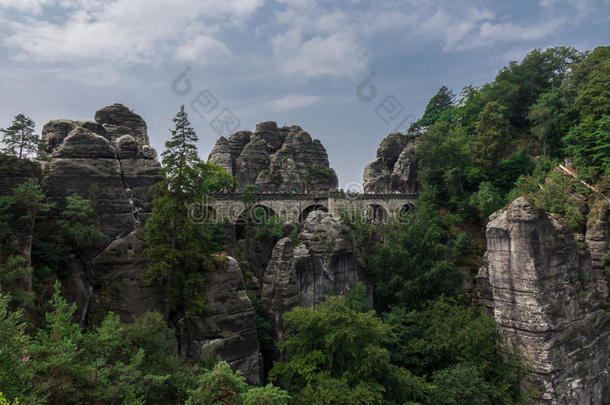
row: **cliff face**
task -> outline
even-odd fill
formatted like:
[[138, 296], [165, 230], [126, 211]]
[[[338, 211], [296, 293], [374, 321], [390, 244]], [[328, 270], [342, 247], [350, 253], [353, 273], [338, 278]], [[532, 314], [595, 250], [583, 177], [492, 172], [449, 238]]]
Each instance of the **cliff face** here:
[[259, 348], [254, 310], [250, 300], [247, 295], [242, 272], [235, 258], [229, 257], [227, 268], [223, 270], [209, 272], [206, 276], [205, 288], [206, 310], [203, 316], [179, 322], [179, 327], [183, 329], [184, 335], [180, 344], [182, 352], [193, 358], [200, 358], [207, 348], [213, 348], [217, 356], [221, 359], [228, 362], [234, 370], [240, 370], [249, 383], [258, 385], [262, 384], [262, 358]]
[[332, 189], [337, 187], [338, 182], [336, 174], [329, 166], [328, 157], [325, 149], [318, 139], [312, 139], [309, 134], [297, 126], [278, 128], [276, 123], [269, 121], [257, 125], [255, 132], [243, 131], [235, 133], [227, 139], [222, 137], [218, 140], [209, 157], [209, 161], [216, 163], [235, 176], [241, 189], [248, 184], [257, 184], [260, 191], [283, 192], [312, 192]]
[[[484, 264], [477, 278], [479, 301], [493, 312], [506, 343], [518, 349], [531, 364], [534, 371], [530, 382], [539, 388], [540, 394], [534, 402], [542, 404], [606, 404], [610, 388], [610, 315], [603, 310], [607, 296], [607, 285], [598, 263], [601, 250], [607, 250], [607, 233], [600, 215], [592, 217], [586, 237], [575, 236], [559, 221], [540, 213], [524, 198], [518, 198], [506, 208], [492, 215], [486, 231], [487, 239], [487, 251]], [[585, 240], [597, 242], [588, 247]]]
[[413, 193], [417, 192], [419, 188], [417, 176], [417, 162], [415, 158], [416, 140], [412, 137], [398, 133], [392, 133], [382, 140], [377, 150], [376, 159], [365, 167], [363, 177], [363, 187], [365, 192], [388, 193], [392, 192]]
[[274, 327], [274, 335], [278, 340], [282, 335], [281, 316], [295, 306], [313, 307], [324, 299], [327, 294], [342, 294], [359, 283], [363, 283], [371, 293], [372, 285], [365, 268], [365, 263], [358, 251], [346, 225], [332, 215], [321, 211], [313, 211], [307, 218], [298, 237], [294, 242], [289, 238], [283, 238], [273, 247], [272, 257], [266, 269], [263, 281], [262, 302]]
[[[67, 196], [76, 193], [82, 196], [96, 199], [96, 209], [100, 219], [101, 230], [107, 235], [107, 239], [75, 261], [71, 274], [64, 286], [68, 293], [76, 300], [81, 323], [103, 316], [108, 310], [118, 314], [127, 322], [149, 310], [162, 310], [164, 294], [154, 287], [146, 285], [143, 279], [148, 263], [144, 252], [143, 227], [152, 210], [152, 199], [149, 188], [161, 179], [161, 166], [156, 158], [157, 153], [149, 144], [146, 124], [141, 117], [120, 104], [115, 104], [102, 109], [95, 114], [95, 121], [54, 120], [44, 125], [43, 134], [50, 159], [46, 164], [45, 193], [62, 208]], [[180, 350], [195, 358], [202, 355], [203, 349], [209, 346], [214, 347], [219, 358], [228, 362], [252, 383], [260, 384], [262, 369], [253, 307], [247, 296], [241, 271], [234, 259], [229, 258], [227, 271], [206, 274], [205, 293], [208, 311], [204, 317], [177, 321], [181, 336]], [[98, 191], [93, 197], [89, 189], [96, 184]]]
[[[142, 277], [147, 265], [143, 251], [142, 226], [152, 209], [152, 199], [148, 188], [161, 179], [160, 164], [156, 158], [157, 153], [149, 144], [146, 124], [141, 117], [120, 104], [114, 104], [96, 112], [94, 121], [52, 120], [44, 126], [42, 134], [50, 160], [46, 164], [45, 193], [61, 207], [66, 197], [75, 193], [95, 200], [101, 231], [107, 235], [107, 239], [85, 253], [85, 263], [77, 263], [71, 277], [72, 291], [80, 302], [79, 309], [83, 320], [109, 309], [118, 313], [126, 320], [150, 310], [160, 308], [160, 295], [155, 288], [143, 285]], [[92, 196], [92, 186], [98, 189]]]

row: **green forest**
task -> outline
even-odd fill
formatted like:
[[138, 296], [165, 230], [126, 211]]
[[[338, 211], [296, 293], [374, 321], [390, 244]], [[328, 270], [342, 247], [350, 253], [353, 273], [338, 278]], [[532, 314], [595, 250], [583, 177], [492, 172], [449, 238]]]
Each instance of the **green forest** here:
[[[284, 315], [285, 336], [276, 347], [268, 335], [269, 324], [255, 296], [251, 296], [257, 315], [258, 336], [264, 352], [282, 354], [267, 367], [265, 386], [251, 386], [212, 351], [196, 361], [176, 352], [179, 330], [167, 326], [169, 314], [181, 313], [186, 317], [205, 316], [206, 308], [202, 293], [207, 273], [227, 265], [222, 249], [223, 227], [218, 224], [197, 224], [189, 220], [188, 204], [207, 194], [236, 187], [236, 180], [219, 166], [202, 160], [196, 147], [198, 139], [183, 106], [175, 116], [162, 156], [163, 180], [153, 187], [153, 211], [144, 228], [148, 266], [146, 282], [163, 290], [165, 308], [160, 312], [151, 312], [127, 324], [112, 312], [85, 325], [75, 316], [76, 306], [66, 298], [65, 287], [74, 257], [85, 259], [90, 248], [109, 237], [99, 230], [98, 187], [93, 184], [87, 195], [71, 195], [63, 205], [51, 203], [38, 179], [44, 178], [44, 152], [32, 158], [43, 144], [34, 131], [34, 122], [21, 113], [5, 128], [0, 173], [20, 172], [24, 181], [12, 190], [1, 190], [0, 205], [0, 404], [436, 404], [521, 404], [537, 393], [535, 387], [525, 391], [520, 383], [531, 371], [521, 354], [505, 348], [494, 319], [463, 288], [477, 273], [485, 248], [482, 233], [490, 215], [521, 195], [533, 202], [538, 210], [561, 216], [575, 233], [585, 228], [584, 201], [608, 194], [610, 187], [610, 45], [585, 52], [565, 47], [532, 50], [521, 62], [513, 62], [498, 72], [494, 81], [478, 87], [467, 85], [459, 93], [442, 86], [429, 101], [421, 118], [411, 126], [408, 134], [416, 141], [421, 190], [414, 212], [387, 225], [346, 221], [365, 256], [373, 284], [373, 302], [361, 284], [344, 295], [330, 297], [314, 308], [295, 308]], [[281, 238], [280, 223], [271, 223], [259, 232], [274, 240]], [[610, 279], [610, 257], [606, 275]]]

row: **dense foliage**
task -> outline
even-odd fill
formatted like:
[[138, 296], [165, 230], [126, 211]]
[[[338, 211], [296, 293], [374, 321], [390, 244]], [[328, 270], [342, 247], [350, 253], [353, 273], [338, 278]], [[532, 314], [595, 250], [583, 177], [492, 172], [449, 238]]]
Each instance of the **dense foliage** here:
[[367, 260], [368, 267], [374, 277], [375, 297], [375, 305], [378, 311], [384, 312], [394, 305], [406, 308], [416, 308], [428, 301], [441, 295], [456, 296], [461, 293], [461, 276], [452, 259], [461, 253], [470, 242], [467, 234], [456, 234], [452, 224], [452, 220], [439, 215], [431, 199], [432, 193], [428, 191], [422, 194], [418, 201], [416, 212], [405, 217], [402, 221], [389, 224], [384, 231], [384, 241], [378, 244]]
[[[241, 376], [232, 372], [225, 362], [208, 369], [198, 364], [193, 364], [174, 354], [175, 339], [159, 313], [147, 313], [130, 324], [122, 324], [116, 315], [109, 313], [98, 326], [84, 331], [71, 321], [76, 305], [70, 304], [62, 297], [57, 283], [51, 303], [51, 311], [47, 313], [44, 326], [31, 338], [25, 332], [25, 324], [20, 312], [10, 312], [8, 308], [9, 296], [0, 295], [0, 335], [3, 343], [0, 347], [0, 386], [5, 397], [10, 400], [17, 398], [21, 404], [87, 404], [94, 403], [117, 404], [164, 404], [179, 403], [202, 404], [224, 392], [224, 381], [229, 381], [231, 389], [242, 396], [240, 401], [229, 402], [236, 404], [285, 404], [288, 396], [284, 391], [270, 385], [262, 388], [250, 388]], [[219, 370], [223, 377], [218, 381]]]
[[[591, 52], [579, 52], [573, 48], [557, 47], [530, 52], [521, 63], [513, 62], [499, 72], [494, 81], [477, 88], [466, 86], [458, 103], [441, 103], [445, 110], [434, 112], [434, 120], [424, 119], [426, 126], [418, 129], [421, 134], [418, 152], [424, 185], [435, 187], [438, 192], [436, 199], [440, 204], [465, 218], [484, 218], [520, 193], [534, 194], [537, 190], [518, 187], [527, 181], [542, 185], [547, 173], [560, 163], [567, 161], [581, 179], [591, 183], [604, 182], [610, 175], [610, 140], [609, 136], [610, 96], [607, 86], [610, 75], [610, 47], [600, 47]], [[446, 87], [432, 98], [449, 100]], [[542, 177], [534, 178], [534, 172], [546, 169]]]
[[351, 308], [347, 305], [345, 297], [329, 297], [316, 308], [296, 308], [284, 315], [284, 324], [288, 337], [279, 344], [286, 360], [275, 365], [271, 372], [271, 379], [293, 394], [293, 404], [400, 404], [411, 401], [421, 401], [426, 399], [430, 388], [424, 380], [413, 375], [407, 370], [392, 364], [390, 352], [384, 347], [391, 337], [390, 328], [377, 317], [374, 311], [362, 312]]

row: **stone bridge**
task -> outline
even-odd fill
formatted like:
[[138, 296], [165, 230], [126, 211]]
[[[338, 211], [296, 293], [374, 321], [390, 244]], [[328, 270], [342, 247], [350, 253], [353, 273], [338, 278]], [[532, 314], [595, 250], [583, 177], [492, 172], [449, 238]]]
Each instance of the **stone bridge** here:
[[262, 223], [272, 216], [278, 216], [285, 222], [302, 222], [311, 211], [320, 210], [338, 215], [346, 215], [353, 219], [361, 218], [369, 222], [386, 222], [390, 219], [396, 219], [411, 212], [415, 207], [416, 194], [381, 194], [333, 192], [329, 193], [301, 194], [295, 193], [259, 193], [252, 195], [249, 202], [245, 204], [243, 193], [217, 193], [192, 206], [190, 212], [191, 219], [198, 222], [209, 220], [225, 220], [232, 223], [236, 223], [249, 220]]

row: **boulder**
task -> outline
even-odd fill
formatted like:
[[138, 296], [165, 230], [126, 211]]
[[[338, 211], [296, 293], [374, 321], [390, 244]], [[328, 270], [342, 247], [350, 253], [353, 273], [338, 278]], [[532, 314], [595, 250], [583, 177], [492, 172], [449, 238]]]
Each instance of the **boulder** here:
[[147, 133], [147, 126], [144, 120], [137, 114], [133, 112], [122, 104], [116, 103], [98, 110], [95, 114], [95, 121], [104, 126], [108, 132], [114, 132], [113, 136], [129, 134], [133, 136], [140, 144], [149, 144], [149, 139]]
[[119, 138], [115, 140], [117, 151], [118, 149], [118, 157], [121, 159], [126, 159], [130, 158], [132, 159], [137, 157], [139, 152], [139, 148], [137, 143], [134, 137], [130, 135], [124, 135]]
[[66, 120], [52, 120], [43, 126], [42, 134], [45, 141], [45, 152], [50, 153], [58, 148], [62, 144], [64, 140], [68, 135], [77, 125], [74, 121]]
[[82, 127], [75, 127], [63, 140], [61, 144], [51, 156], [58, 158], [107, 158], [112, 159], [116, 157], [116, 151], [107, 139], [88, 130]]

